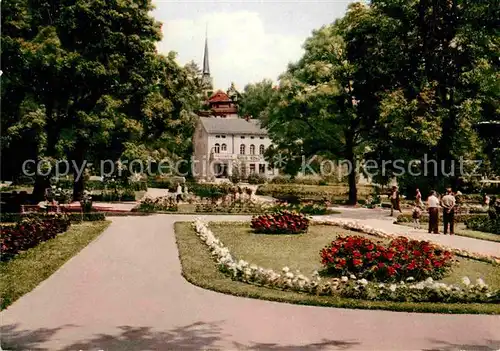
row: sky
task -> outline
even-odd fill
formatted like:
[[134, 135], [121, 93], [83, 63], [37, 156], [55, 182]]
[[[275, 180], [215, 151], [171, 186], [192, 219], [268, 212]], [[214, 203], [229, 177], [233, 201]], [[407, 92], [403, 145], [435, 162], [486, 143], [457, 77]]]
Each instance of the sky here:
[[353, 0], [279, 1], [263, 0], [259, 1], [243, 0], [224, 1], [220, 0], [152, 0], [156, 8], [152, 13], [155, 18], [162, 23], [163, 40], [158, 45], [159, 52], [165, 54], [171, 51], [177, 52], [177, 62], [182, 65], [192, 60], [202, 67], [204, 44], [206, 30], [208, 37], [210, 72], [214, 82], [214, 89], [227, 90], [233, 81], [238, 90], [243, 90], [246, 84], [258, 82], [265, 78], [271, 79], [276, 82], [279, 75], [285, 71], [289, 62], [297, 62], [303, 54], [302, 44], [311, 35], [313, 30], [330, 23], [344, 14], [348, 5]]

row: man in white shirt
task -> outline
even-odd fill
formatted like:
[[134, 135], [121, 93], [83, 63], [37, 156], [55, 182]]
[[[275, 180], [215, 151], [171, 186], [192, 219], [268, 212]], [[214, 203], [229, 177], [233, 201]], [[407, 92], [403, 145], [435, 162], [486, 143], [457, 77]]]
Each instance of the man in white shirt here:
[[440, 203], [435, 191], [431, 191], [431, 195], [429, 196], [427, 200], [427, 204], [429, 215], [429, 225], [428, 232], [430, 233], [439, 234], [438, 225], [439, 227], [439, 209]]
[[456, 204], [456, 200], [454, 196], [451, 188], [449, 188], [446, 195], [442, 197], [441, 203], [443, 210], [444, 233], [446, 236], [448, 229], [448, 224], [450, 229], [450, 235], [454, 235], [454, 212]]

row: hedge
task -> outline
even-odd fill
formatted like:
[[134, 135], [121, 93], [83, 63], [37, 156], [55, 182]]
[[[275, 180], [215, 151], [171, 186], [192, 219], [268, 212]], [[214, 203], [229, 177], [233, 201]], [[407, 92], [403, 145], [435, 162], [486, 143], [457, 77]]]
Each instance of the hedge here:
[[486, 216], [475, 216], [468, 219], [465, 223], [468, 229], [484, 232], [496, 234], [500, 234], [500, 219], [491, 219]]
[[[455, 214], [454, 220], [456, 223], [460, 223], [465, 222], [473, 218], [480, 217], [488, 218], [487, 217], [486, 215], [470, 214]], [[411, 214], [401, 214], [397, 217], [396, 221], [399, 223], [404, 223], [413, 222], [413, 219]], [[427, 214], [423, 214], [420, 219], [420, 222], [427, 223], [429, 218]], [[442, 213], [441, 216], [442, 218]]]
[[[332, 201], [340, 197], [344, 197], [348, 196], [349, 187], [345, 185], [323, 185], [325, 186], [316, 185], [280, 184], [267, 184], [258, 187], [256, 195], [271, 196], [279, 199], [283, 199], [295, 197], [300, 201], [313, 200], [325, 200]], [[371, 194], [374, 188], [370, 186], [358, 186], [358, 195], [362, 196], [366, 196]]]
[[[117, 189], [135, 191], [147, 191], [148, 185], [146, 181], [125, 183], [119, 181], [119, 182], [102, 181], [96, 180], [86, 180], [85, 183], [85, 188], [88, 190], [102, 190], [109, 189], [107, 190]], [[70, 179], [59, 179], [54, 185], [63, 189], [72, 189], [73, 187], [74, 181]]]
[[[55, 218], [56, 214], [48, 213], [40, 213], [37, 212], [33, 213], [4, 213], [0, 214], [0, 222], [6, 223], [7, 222], [18, 222], [26, 218], [37, 218], [42, 220]], [[88, 213], [83, 213], [83, 221], [100, 221], [105, 220], [105, 213], [99, 212], [90, 212]], [[72, 222], [82, 222], [82, 213], [65, 213], [64, 215]]]

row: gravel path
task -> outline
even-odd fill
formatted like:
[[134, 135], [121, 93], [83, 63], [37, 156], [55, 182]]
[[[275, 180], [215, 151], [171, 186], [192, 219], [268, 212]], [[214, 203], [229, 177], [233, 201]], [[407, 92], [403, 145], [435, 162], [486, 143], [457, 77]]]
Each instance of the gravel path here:
[[[30, 293], [26, 295], [1, 314], [3, 350], [12, 342], [22, 350], [279, 350], [500, 350], [500, 316], [462, 315], [438, 315], [312, 307], [234, 297], [201, 289], [183, 280], [173, 230], [173, 222], [188, 220], [193, 216], [156, 215], [151, 217], [120, 217], [112, 219], [113, 223], [101, 236]], [[240, 220], [246, 217], [213, 216], [213, 220]]]

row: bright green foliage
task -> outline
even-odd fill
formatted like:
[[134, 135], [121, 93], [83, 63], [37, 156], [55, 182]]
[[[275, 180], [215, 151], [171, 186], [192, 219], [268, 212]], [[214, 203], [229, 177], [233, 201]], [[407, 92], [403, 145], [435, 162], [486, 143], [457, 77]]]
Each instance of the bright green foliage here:
[[[72, 1], [60, 0], [49, 3], [14, 0], [3, 4], [2, 53], [4, 75], [2, 79], [2, 99], [7, 108], [2, 111], [2, 129], [8, 132], [1, 136], [4, 154], [9, 152], [8, 173], [15, 177], [20, 171], [20, 162], [26, 159], [59, 158], [75, 160], [79, 166], [84, 160], [117, 159], [122, 156], [143, 158], [149, 156], [150, 150], [159, 149], [161, 156], [177, 157], [189, 151], [190, 139], [194, 124], [191, 110], [197, 107], [195, 99], [197, 86], [190, 71], [178, 66], [173, 53], [166, 56], [157, 55], [155, 44], [161, 39], [160, 24], [150, 16], [151, 1], [134, 2], [115, 0]], [[77, 182], [74, 189], [74, 198], [80, 198], [84, 183]], [[46, 185], [47, 179], [36, 178], [35, 192]]]

